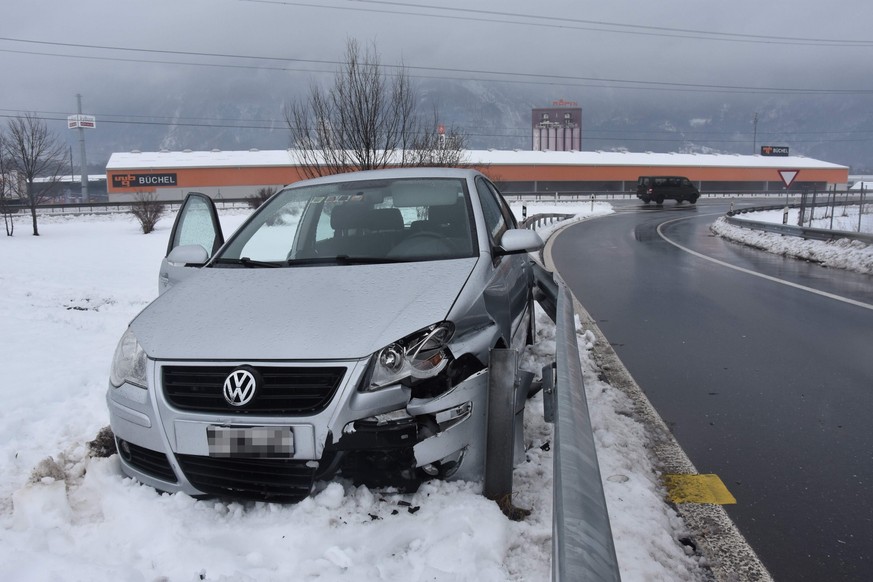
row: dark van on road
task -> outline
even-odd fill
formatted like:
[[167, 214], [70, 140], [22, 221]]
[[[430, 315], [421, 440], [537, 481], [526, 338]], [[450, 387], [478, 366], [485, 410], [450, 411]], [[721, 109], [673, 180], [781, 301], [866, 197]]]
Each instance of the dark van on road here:
[[684, 201], [694, 204], [700, 196], [698, 189], [691, 182], [688, 178], [680, 176], [640, 176], [637, 182], [637, 197], [647, 204], [652, 201], [659, 205], [663, 203], [665, 199], [673, 199], [680, 203]]

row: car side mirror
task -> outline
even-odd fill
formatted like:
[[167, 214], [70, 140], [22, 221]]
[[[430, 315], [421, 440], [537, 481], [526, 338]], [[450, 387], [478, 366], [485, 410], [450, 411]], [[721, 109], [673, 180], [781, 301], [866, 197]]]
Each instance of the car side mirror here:
[[535, 231], [527, 229], [508, 229], [502, 236], [495, 254], [500, 255], [504, 255], [517, 254], [539, 250], [544, 244], [542, 239]]
[[183, 245], [175, 247], [169, 254], [166, 259], [169, 264], [176, 266], [203, 266], [209, 259], [209, 253], [204, 247], [198, 244], [192, 244], [188, 245]]

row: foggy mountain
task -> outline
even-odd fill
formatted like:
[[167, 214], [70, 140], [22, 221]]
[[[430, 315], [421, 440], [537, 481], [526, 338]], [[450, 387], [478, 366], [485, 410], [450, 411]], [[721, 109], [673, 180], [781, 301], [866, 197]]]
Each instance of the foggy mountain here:
[[[850, 166], [852, 173], [873, 173], [873, 112], [868, 97], [847, 95], [803, 96], [745, 95], [614, 91], [607, 89], [529, 85], [476, 81], [424, 80], [417, 83], [420, 113], [428, 119], [436, 108], [440, 122], [465, 134], [469, 149], [530, 149], [531, 108], [550, 107], [555, 100], [574, 101], [583, 109], [582, 149], [669, 152], [731, 153], [748, 154], [759, 151], [762, 145], [790, 146], [791, 153]], [[102, 173], [110, 154], [117, 151], [196, 150], [284, 149], [290, 146], [289, 132], [283, 117], [283, 103], [306, 88], [289, 84], [285, 88], [265, 81], [263, 85], [249, 83], [243, 88], [230, 84], [218, 89], [213, 85], [192, 88], [182, 87], [167, 97], [136, 104], [132, 101], [102, 107], [108, 112], [97, 114], [97, 129], [86, 134], [89, 166], [93, 173]], [[66, 138], [74, 147], [78, 138], [68, 132]]]

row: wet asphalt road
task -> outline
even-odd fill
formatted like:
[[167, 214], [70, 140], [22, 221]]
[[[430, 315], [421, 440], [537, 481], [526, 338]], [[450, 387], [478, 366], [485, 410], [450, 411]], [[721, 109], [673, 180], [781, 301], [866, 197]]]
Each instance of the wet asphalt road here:
[[[729, 209], [727, 203], [701, 201], [695, 206], [667, 201], [662, 209], [636, 204], [618, 207], [617, 215], [587, 221], [567, 229], [557, 236], [552, 252], [557, 269], [581, 303], [589, 310], [619, 355], [701, 473], [717, 473], [738, 501], [726, 509], [777, 581], [873, 580], [873, 278], [768, 254], [721, 240], [709, 233], [709, 224]], [[832, 295], [818, 294], [738, 271], [689, 253], [661, 237], [658, 228], [667, 239], [707, 257]]]

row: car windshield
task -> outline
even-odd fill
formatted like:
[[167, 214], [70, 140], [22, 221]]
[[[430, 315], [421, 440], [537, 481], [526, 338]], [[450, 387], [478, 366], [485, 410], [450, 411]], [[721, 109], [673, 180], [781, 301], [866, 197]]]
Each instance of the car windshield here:
[[218, 266], [260, 267], [419, 261], [471, 257], [476, 251], [465, 180], [452, 178], [415, 178], [333, 182], [285, 189], [263, 205], [232, 239], [212, 264]]

